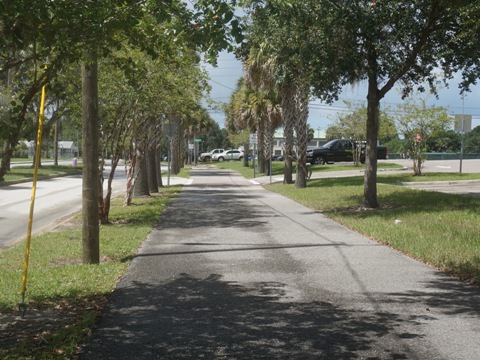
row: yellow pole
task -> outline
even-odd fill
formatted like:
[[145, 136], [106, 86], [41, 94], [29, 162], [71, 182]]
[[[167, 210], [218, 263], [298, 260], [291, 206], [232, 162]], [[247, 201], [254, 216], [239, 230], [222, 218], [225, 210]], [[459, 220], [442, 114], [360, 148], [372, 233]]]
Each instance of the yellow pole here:
[[44, 113], [45, 102], [46, 94], [46, 84], [42, 88], [40, 111], [38, 126], [36, 149], [35, 155], [34, 170], [31, 198], [29, 219], [28, 222], [26, 249], [23, 267], [22, 284], [21, 293], [22, 297], [22, 301], [19, 307], [22, 312], [22, 317], [25, 311], [25, 297], [27, 277], [29, 260], [30, 250], [31, 237], [33, 218], [35, 200], [37, 177], [38, 179], [38, 169], [40, 160], [41, 146], [42, 133]]

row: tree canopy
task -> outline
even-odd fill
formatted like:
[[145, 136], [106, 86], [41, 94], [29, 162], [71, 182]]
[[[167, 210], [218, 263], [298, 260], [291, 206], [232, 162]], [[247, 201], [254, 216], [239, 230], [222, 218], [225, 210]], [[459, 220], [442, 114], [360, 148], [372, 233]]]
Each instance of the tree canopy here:
[[244, 2], [254, 9], [254, 14], [261, 14], [261, 26], [253, 26], [248, 29], [255, 33], [261, 44], [262, 36], [276, 64], [276, 80], [293, 73], [301, 66], [303, 76], [315, 96], [327, 102], [335, 100], [345, 84], [365, 83], [367, 88], [366, 149], [367, 154], [364, 187], [364, 206], [377, 208], [376, 181], [377, 162], [375, 149], [378, 138], [380, 102], [395, 85], [400, 86], [405, 97], [415, 89], [425, 92], [427, 85], [432, 92], [436, 92], [436, 71], [441, 70], [447, 83], [457, 71], [463, 73], [462, 91], [478, 80], [480, 64], [479, 25], [472, 18], [478, 19], [480, 4], [475, 0], [468, 1], [424, 0], [412, 2], [357, 0], [309, 0], [301, 1], [252, 0]]

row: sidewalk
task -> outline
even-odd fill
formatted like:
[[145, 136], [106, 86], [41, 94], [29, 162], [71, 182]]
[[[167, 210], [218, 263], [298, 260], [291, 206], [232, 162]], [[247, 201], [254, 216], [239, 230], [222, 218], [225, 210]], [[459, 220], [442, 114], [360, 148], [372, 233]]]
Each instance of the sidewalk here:
[[197, 168], [191, 171], [191, 181], [166, 210], [112, 295], [103, 317], [82, 352], [80, 359], [415, 359], [475, 360], [480, 352], [480, 289], [465, 284], [347, 229], [317, 213], [277, 194], [265, 190], [234, 172], [212, 168]]

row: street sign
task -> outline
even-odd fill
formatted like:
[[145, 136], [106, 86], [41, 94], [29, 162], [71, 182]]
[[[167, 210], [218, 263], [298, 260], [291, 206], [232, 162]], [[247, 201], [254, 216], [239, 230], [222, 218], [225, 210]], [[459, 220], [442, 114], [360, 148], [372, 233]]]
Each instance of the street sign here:
[[163, 124], [163, 131], [165, 135], [169, 138], [171, 138], [173, 135], [173, 125], [171, 124]]
[[252, 133], [250, 134], [250, 138], [249, 140], [250, 144], [257, 144], [257, 133]]
[[194, 142], [202, 142], [202, 140], [200, 139], [194, 139]]

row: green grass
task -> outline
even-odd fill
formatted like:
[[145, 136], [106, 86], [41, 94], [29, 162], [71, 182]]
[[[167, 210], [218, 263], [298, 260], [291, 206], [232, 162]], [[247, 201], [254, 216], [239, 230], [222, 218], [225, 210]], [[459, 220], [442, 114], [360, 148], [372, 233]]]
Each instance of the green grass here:
[[[269, 185], [267, 189], [280, 193], [308, 207], [322, 212], [328, 217], [377, 241], [391, 246], [415, 258], [467, 281], [480, 284], [480, 223], [478, 219], [478, 210], [480, 206], [480, 199], [451, 194], [414, 190], [402, 187], [380, 184], [384, 182], [399, 182], [409, 178], [407, 174], [392, 174], [379, 176], [377, 189], [380, 208], [375, 210], [366, 210], [361, 208], [363, 197], [363, 177], [356, 177], [310, 180], [306, 189], [296, 189], [294, 185]], [[441, 174], [425, 174], [425, 180], [455, 180], [459, 178], [457, 174]], [[471, 175], [475, 178], [479, 178], [480, 174]], [[400, 220], [401, 224], [396, 224], [394, 220]], [[417, 177], [410, 181], [418, 181]]]
[[[47, 176], [52, 176], [75, 175], [81, 173], [81, 166], [73, 167], [72, 166], [60, 165], [55, 166], [53, 165], [43, 165], [38, 170], [38, 177]], [[15, 181], [28, 179], [29, 180], [33, 179], [34, 172], [34, 168], [31, 166], [14, 166], [5, 176], [5, 181], [2, 183], [6, 183]]]
[[178, 174], [174, 176], [185, 178], [190, 178], [190, 174], [191, 166], [186, 166], [182, 168], [181, 167], [179, 174]]
[[[100, 233], [101, 264], [95, 265], [81, 265], [82, 240], [80, 219], [76, 219], [77, 226], [72, 229], [46, 233], [32, 238], [30, 261], [28, 273], [26, 299], [29, 308], [43, 309], [48, 308], [70, 313], [71, 322], [52, 331], [45, 331], [40, 338], [26, 338], [9, 348], [0, 348], [0, 358], [5, 359], [30, 358], [40, 359], [61, 358], [71, 358], [85, 335], [86, 331], [93, 326], [101, 308], [118, 280], [125, 272], [140, 245], [157, 222], [161, 213], [172, 197], [178, 193], [179, 187], [169, 187], [150, 198], [135, 199], [132, 206], [124, 208], [122, 200], [114, 200], [109, 218], [113, 224], [101, 226]], [[25, 243], [21, 243], [0, 254], [0, 312], [9, 314], [15, 310], [20, 300], [22, 272], [25, 248]]]
[[414, 176], [412, 172], [406, 172], [403, 174], [383, 174], [379, 175], [378, 181], [384, 183], [414, 182], [446, 181], [471, 180], [480, 180], [480, 173], [456, 173], [434, 172], [426, 172], [419, 176]]
[[[237, 171], [245, 177], [250, 179], [254, 177], [254, 171], [252, 161], [249, 162], [249, 167], [244, 167], [242, 161], [226, 161], [224, 162], [212, 162], [217, 167], [223, 169], [231, 169]], [[361, 171], [365, 169], [364, 165], [356, 167], [352, 164], [332, 164], [328, 165], [318, 165], [312, 166], [312, 172], [324, 172], [337, 171], [356, 170]], [[284, 174], [284, 162], [274, 161], [272, 164], [272, 175], [277, 176]], [[397, 164], [391, 163], [386, 163], [378, 162], [378, 169], [400, 169], [404, 167]], [[264, 176], [264, 172], [257, 172], [255, 176]], [[293, 163], [294, 171], [295, 173], [295, 163]]]

